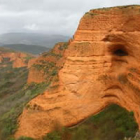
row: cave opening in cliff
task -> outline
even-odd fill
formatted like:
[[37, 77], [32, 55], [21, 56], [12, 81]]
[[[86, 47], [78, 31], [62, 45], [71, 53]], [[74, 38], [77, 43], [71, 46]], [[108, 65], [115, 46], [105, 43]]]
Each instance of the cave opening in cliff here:
[[112, 54], [112, 55], [119, 56], [128, 56], [128, 53], [126, 47], [125, 48], [126, 43], [122, 38], [121, 36], [115, 35], [108, 35], [101, 41], [109, 42], [109, 52], [113, 53]]
[[127, 56], [128, 55], [127, 52], [121, 49], [118, 49], [114, 51], [114, 55], [121, 56]]
[[109, 47], [111, 54], [112, 52], [112, 55], [121, 57], [124, 56], [128, 56], [128, 54], [127, 50], [123, 44], [113, 44]]

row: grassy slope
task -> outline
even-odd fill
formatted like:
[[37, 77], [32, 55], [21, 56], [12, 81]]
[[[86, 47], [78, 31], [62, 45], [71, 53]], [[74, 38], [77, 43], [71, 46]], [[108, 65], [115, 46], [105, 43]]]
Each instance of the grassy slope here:
[[[23, 109], [30, 100], [35, 97], [39, 94], [44, 92], [43, 91], [50, 85], [52, 78], [57, 79], [57, 68], [55, 63], [46, 62], [42, 61], [40, 66], [39, 64], [39, 69], [48, 69], [50, 70], [46, 73], [49, 78], [43, 83], [37, 84], [33, 83], [29, 85], [26, 84], [27, 79], [28, 75], [28, 69], [24, 68], [12, 68], [12, 62], [8, 62], [8, 60], [5, 60], [4, 62], [0, 64], [0, 140], [11, 140], [15, 139], [13, 138], [12, 137], [18, 126], [17, 124], [17, 120]], [[44, 52], [43, 57], [50, 57], [50, 55], [57, 58], [57, 61], [59, 56], [55, 54], [50, 51], [49, 53], [45, 53]], [[6, 51], [10, 52], [10, 49], [0, 48], [0, 50], [4, 52]], [[34, 66], [38, 69], [38, 65]], [[20, 140], [22, 140], [25, 138], [20, 138]], [[28, 137], [24, 139], [28, 140]], [[63, 47], [60, 48], [63, 50]], [[6, 64], [6, 67], [2, 67], [5, 66]]]
[[132, 112], [130, 113], [128, 112], [124, 109], [116, 105], [111, 105], [111, 106], [107, 108], [107, 109], [95, 116], [93, 116], [85, 121], [84, 123], [74, 128], [65, 129], [63, 128], [62, 130], [58, 129], [55, 131], [46, 136], [43, 140], [123, 140], [124, 137], [134, 137], [135, 134], [138, 128], [138, 127], [133, 117], [133, 113]]
[[[13, 63], [5, 61], [7, 62], [3, 62], [3, 64], [0, 64], [0, 140], [8, 140], [16, 130], [17, 128], [17, 119], [21, 113], [26, 104], [33, 98], [44, 91], [47, 86], [45, 83], [38, 84], [34, 84], [28, 85], [26, 83], [28, 74], [28, 70], [25, 68], [12, 68], [12, 64]], [[2, 65], [6, 65], [6, 67], [2, 67]]]

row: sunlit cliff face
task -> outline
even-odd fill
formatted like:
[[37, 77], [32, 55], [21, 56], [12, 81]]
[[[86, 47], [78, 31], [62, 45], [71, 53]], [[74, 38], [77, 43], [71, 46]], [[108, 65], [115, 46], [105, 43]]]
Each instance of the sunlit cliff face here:
[[29, 104], [30, 108], [24, 110], [19, 121], [19, 128], [16, 134], [16, 138], [23, 135], [35, 138], [40, 137], [53, 130], [54, 126], [57, 122], [63, 126], [72, 126], [84, 120], [90, 116], [98, 113], [111, 104], [117, 104], [129, 111], [133, 111], [138, 124], [140, 127], [140, 107], [139, 109], [140, 101], [140, 28], [140, 6], [131, 8], [130, 6], [123, 8], [113, 8], [105, 10], [104, 9], [96, 10], [92, 10], [82, 18], [78, 28], [64, 55], [65, 61], [63, 67], [59, 72], [59, 83], [56, 89], [50, 90], [32, 100]]
[[105, 94], [103, 98], [107, 98], [107, 101], [109, 98], [109, 102], [118, 104], [119, 105], [125, 108], [130, 111], [133, 111], [137, 122], [140, 124], [140, 117], [139, 119], [140, 111], [139, 105], [140, 103], [140, 54], [139, 56], [140, 48], [140, 43], [139, 36], [140, 38], [140, 33], [135, 31], [136, 32], [129, 32], [120, 34], [112, 35], [107, 36], [107, 37], [103, 40], [107, 42], [107, 51], [108, 51], [111, 58], [111, 65], [108, 71], [106, 71], [106, 79], [104, 80], [104, 84], [106, 88], [104, 91], [104, 95]]
[[[131, 32], [133, 33], [118, 32], [120, 33], [106, 35], [100, 42], [98, 46], [103, 49], [95, 50], [97, 53], [92, 55], [92, 51], [87, 54], [86, 46], [94, 47], [89, 42], [85, 47], [82, 43], [76, 44], [80, 46], [77, 52], [74, 50], [78, 48], [79, 47], [75, 47], [71, 44], [70, 46], [74, 51], [73, 53], [71, 50], [70, 56], [68, 56], [64, 67], [60, 72], [62, 84], [65, 88], [69, 92], [68, 99], [73, 104], [75, 104], [76, 110], [79, 111], [78, 116], [84, 112], [87, 116], [98, 113], [107, 106], [113, 103], [117, 104], [125, 108], [130, 111], [134, 111], [137, 122], [139, 122], [139, 96], [140, 92], [139, 85], [140, 80], [139, 79], [140, 69], [139, 65], [140, 57], [139, 53], [140, 51], [140, 42], [139, 40], [140, 34], [136, 32], [137, 33]], [[83, 52], [80, 50], [83, 46]], [[81, 52], [81, 57], [80, 55]]]

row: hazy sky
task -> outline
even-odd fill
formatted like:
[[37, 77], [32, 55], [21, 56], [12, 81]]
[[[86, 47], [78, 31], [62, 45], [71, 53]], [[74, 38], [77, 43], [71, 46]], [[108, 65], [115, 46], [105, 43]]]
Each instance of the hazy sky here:
[[136, 4], [140, 4], [140, 0], [0, 0], [0, 35], [1, 33], [12, 32], [42, 32], [50, 34], [52, 34], [73, 35], [78, 25], [80, 19], [83, 15], [83, 14], [91, 9], [104, 7], [108, 7], [122, 5]]

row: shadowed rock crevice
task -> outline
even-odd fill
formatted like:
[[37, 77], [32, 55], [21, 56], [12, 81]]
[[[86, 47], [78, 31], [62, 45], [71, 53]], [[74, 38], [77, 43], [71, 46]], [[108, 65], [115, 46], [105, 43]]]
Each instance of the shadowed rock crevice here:
[[117, 49], [113, 51], [113, 55], [120, 56], [127, 56], [128, 55], [126, 51], [120, 48], [117, 48]]
[[101, 98], [115, 98], [119, 99], [116, 95], [108, 94], [106, 95], [105, 95]]

